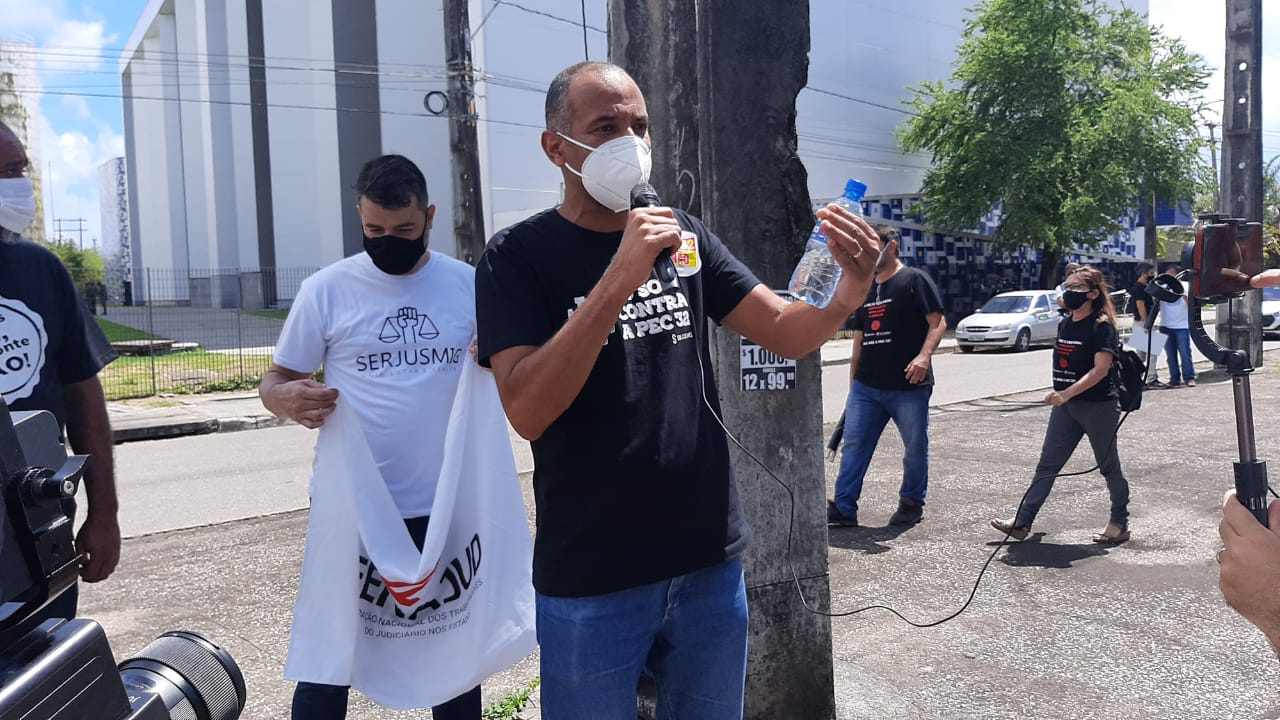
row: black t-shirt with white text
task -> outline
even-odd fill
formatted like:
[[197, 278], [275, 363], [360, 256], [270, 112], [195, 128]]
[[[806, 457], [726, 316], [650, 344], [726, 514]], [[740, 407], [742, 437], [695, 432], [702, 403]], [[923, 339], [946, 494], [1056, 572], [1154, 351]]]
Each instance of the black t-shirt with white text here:
[[[532, 577], [540, 594], [565, 597], [596, 595], [643, 585], [714, 565], [741, 551], [750, 535], [740, 509], [725, 436], [702, 397], [719, 413], [719, 403], [707, 346], [706, 317], [720, 322], [759, 282], [698, 219], [678, 211], [676, 215], [688, 238], [681, 251], [685, 262], [675, 281], [664, 285], [653, 274], [625, 303], [584, 385], [569, 407], [532, 443], [537, 527]], [[498, 233], [490, 241], [475, 271], [479, 362], [487, 366], [493, 354], [517, 346], [542, 346], [564, 325], [600, 279], [620, 244], [622, 232], [593, 232], [574, 225], [553, 208]]]
[[62, 262], [50, 251], [32, 242], [20, 240], [13, 242], [0, 242], [0, 393], [12, 411], [46, 410], [53, 414], [62, 428], [66, 424], [66, 404], [64, 393], [66, 386], [90, 379], [115, 358], [116, 354], [100, 329], [87, 313]]
[[[1053, 359], [1053, 384], [1056, 391], [1064, 391], [1094, 367], [1096, 353], [1104, 351], [1116, 355], [1118, 351], [1118, 336], [1115, 326], [1111, 322], [1099, 321], [1096, 314], [1077, 322], [1069, 316], [1060, 321]], [[1118, 393], [1111, 380], [1110, 372], [1095, 385], [1077, 396], [1072, 400], [1101, 401], [1118, 399]]]
[[852, 329], [863, 333], [855, 376], [857, 381], [874, 388], [885, 390], [911, 390], [934, 385], [932, 366], [921, 383], [910, 383], [905, 376], [906, 367], [919, 353], [925, 342], [929, 331], [927, 315], [942, 311], [942, 302], [939, 291], [928, 274], [918, 269], [904, 266], [883, 283], [874, 285], [866, 302], [854, 315]]

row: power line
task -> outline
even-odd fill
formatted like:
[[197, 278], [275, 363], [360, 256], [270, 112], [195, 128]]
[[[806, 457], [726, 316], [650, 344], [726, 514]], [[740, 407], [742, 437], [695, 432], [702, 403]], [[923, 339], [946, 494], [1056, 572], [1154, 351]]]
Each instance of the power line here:
[[[447, 119], [447, 116], [437, 116], [426, 112], [416, 113], [348, 107], [333, 107], [275, 103], [257, 103], [250, 101], [240, 101], [205, 98], [175, 98], [117, 94], [93, 93], [65, 93], [53, 92], [45, 94], [57, 96], [70, 96], [104, 98], [121, 100], [192, 103], [244, 107], [262, 107], [270, 109], [290, 109], [335, 112], [374, 113], [382, 115]], [[535, 129], [540, 131], [546, 129], [541, 125], [479, 117], [477, 121], [486, 123]]]
[[915, 112], [898, 108], [868, 100], [821, 89], [808, 85], [804, 89], [821, 94], [839, 98], [858, 103], [911, 116], [919, 116]]

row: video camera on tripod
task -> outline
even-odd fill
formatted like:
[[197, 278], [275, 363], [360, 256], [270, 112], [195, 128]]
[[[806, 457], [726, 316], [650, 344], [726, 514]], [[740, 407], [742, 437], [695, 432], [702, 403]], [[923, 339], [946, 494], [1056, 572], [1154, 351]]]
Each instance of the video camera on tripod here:
[[117, 667], [103, 628], [89, 619], [49, 619], [32, 628], [36, 614], [75, 583], [80, 561], [74, 550], [73, 523], [62, 508], [62, 502], [73, 498], [89, 456], [67, 456], [55, 418], [48, 412], [11, 412], [0, 402], [0, 720], [237, 720], [245, 706], [246, 686], [240, 670], [227, 651], [193, 632], [166, 632]]

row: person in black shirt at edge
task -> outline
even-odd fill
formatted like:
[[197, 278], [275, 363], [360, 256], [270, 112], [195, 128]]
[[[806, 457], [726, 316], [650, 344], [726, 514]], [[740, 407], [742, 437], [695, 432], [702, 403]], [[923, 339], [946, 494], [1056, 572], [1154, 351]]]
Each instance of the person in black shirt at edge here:
[[[1148, 389], [1162, 389], [1168, 387], [1159, 380], [1158, 365], [1159, 354], [1164, 345], [1164, 337], [1157, 343], [1149, 338], [1150, 332], [1159, 332], [1154, 326], [1149, 333], [1145, 328], [1145, 323], [1153, 307], [1152, 299], [1147, 292], [1148, 283], [1156, 276], [1156, 268], [1152, 263], [1142, 262], [1136, 266], [1137, 277], [1129, 292], [1133, 318], [1132, 332], [1128, 345], [1136, 350], [1148, 369], [1148, 380], [1145, 386]], [[1153, 356], [1157, 362], [1152, 361]], [[1149, 346], [1152, 352], [1148, 352]]]
[[[120, 557], [121, 541], [113, 461], [112, 433], [99, 372], [117, 356], [98, 325], [89, 317], [64, 265], [51, 251], [20, 236], [35, 218], [35, 195], [28, 173], [29, 160], [22, 142], [12, 130], [0, 122], [0, 320], [6, 326], [6, 351], [21, 344], [22, 352], [3, 355], [8, 371], [0, 382], [0, 393], [11, 411], [48, 411], [55, 417], [72, 452], [90, 455], [83, 477], [87, 510], [85, 519], [75, 537], [74, 547], [81, 560], [80, 579], [91, 584], [105, 580], [114, 572]], [[29, 629], [50, 618], [75, 618], [78, 604], [78, 588], [74, 585], [22, 624]], [[63, 510], [73, 522], [77, 503], [64, 500]]]
[[1037, 514], [1051, 491], [1055, 478], [1075, 450], [1081, 438], [1087, 434], [1096, 460], [1107, 483], [1111, 501], [1110, 519], [1104, 530], [1092, 537], [1094, 543], [1116, 545], [1130, 539], [1128, 524], [1129, 485], [1121, 467], [1115, 432], [1120, 413], [1118, 394], [1111, 380], [1111, 367], [1118, 351], [1118, 337], [1115, 325], [1115, 311], [1102, 274], [1092, 267], [1083, 266], [1065, 279], [1062, 301], [1072, 313], [1060, 321], [1053, 359], [1053, 389], [1044, 400], [1053, 406], [1034, 478], [1022, 504], [1013, 518], [991, 520], [991, 526], [1018, 540], [1026, 538]]
[[[532, 441], [537, 528], [533, 566], [541, 660], [541, 710], [546, 720], [635, 720], [637, 679], [646, 672], [656, 681], [659, 717], [712, 720], [741, 718], [746, 665], [747, 609], [740, 555], [750, 534], [740, 512], [726, 439], [706, 403], [720, 412], [706, 337], [707, 317], [785, 357], [798, 358], [818, 348], [866, 298], [881, 244], [866, 221], [833, 205], [817, 212], [843, 276], [827, 309], [783, 301], [756, 279], [697, 218], [672, 208], [629, 209], [629, 191], [649, 178], [649, 119], [642, 90], [620, 66], [591, 61], [570, 67], [556, 76], [547, 93], [542, 151], [563, 172], [564, 202], [494, 235], [477, 267], [478, 360], [493, 369], [503, 404], [514, 429]], [[664, 284], [654, 273], [655, 258], [668, 249], [673, 251], [677, 278]]]

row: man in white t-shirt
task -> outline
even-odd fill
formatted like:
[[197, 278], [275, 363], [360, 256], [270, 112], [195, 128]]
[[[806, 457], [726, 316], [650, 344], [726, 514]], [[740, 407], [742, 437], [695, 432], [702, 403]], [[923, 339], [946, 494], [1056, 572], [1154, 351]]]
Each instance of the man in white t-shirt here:
[[[1185, 292], [1177, 301], [1161, 303], [1157, 319], [1161, 331], [1166, 337], [1165, 350], [1170, 376], [1168, 388], [1186, 387], [1196, 387], [1195, 375], [1189, 330], [1189, 302]], [[1177, 275], [1181, 268], [1176, 264], [1170, 266], [1165, 272], [1170, 275]]]
[[[425, 177], [413, 162], [399, 155], [386, 155], [367, 162], [355, 183], [366, 251], [333, 264], [310, 276], [300, 287], [280, 336], [273, 361], [259, 389], [265, 408], [309, 428], [319, 428], [340, 401], [357, 414], [374, 458], [413, 539], [421, 547], [425, 535], [443, 455], [446, 425], [464, 362], [472, 361], [468, 349], [475, 334], [474, 273], [469, 265], [426, 249], [435, 207], [428, 203]], [[299, 681], [293, 699], [293, 720], [340, 720], [346, 716], [349, 687]], [[480, 720], [480, 687], [432, 709], [435, 720]], [[314, 465], [332, 462], [335, 449], [317, 442]], [[314, 373], [323, 366], [325, 385], [313, 379]]]

